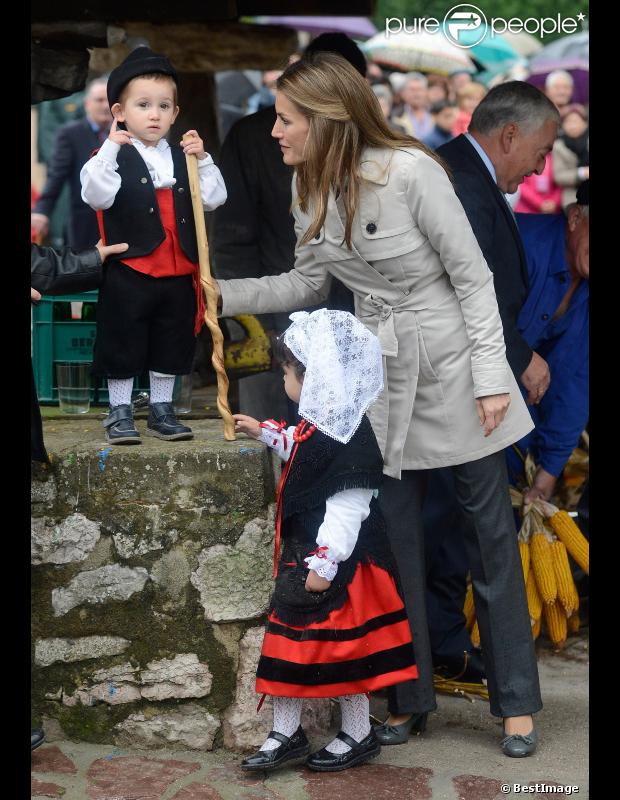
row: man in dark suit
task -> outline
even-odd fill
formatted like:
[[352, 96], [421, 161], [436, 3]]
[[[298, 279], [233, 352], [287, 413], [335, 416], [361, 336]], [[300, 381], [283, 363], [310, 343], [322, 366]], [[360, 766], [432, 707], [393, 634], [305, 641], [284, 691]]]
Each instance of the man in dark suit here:
[[529, 347], [517, 328], [517, 318], [528, 294], [527, 262], [514, 214], [503, 194], [515, 192], [526, 176], [543, 173], [546, 155], [551, 151], [559, 127], [559, 115], [555, 107], [542, 92], [525, 82], [512, 81], [494, 87], [475, 109], [467, 132], [436, 150], [451, 169], [457, 194], [463, 206], [483, 254], [493, 274], [499, 309], [502, 320], [508, 361], [516, 377], [528, 391], [528, 404], [539, 403], [549, 384], [550, 377], [546, 362]]
[[76, 250], [82, 250], [93, 247], [99, 238], [96, 214], [81, 198], [80, 169], [107, 137], [111, 120], [106, 91], [107, 80], [99, 78], [91, 82], [87, 88], [84, 103], [86, 118], [62, 126], [58, 131], [53, 155], [49, 163], [46, 184], [31, 214], [31, 226], [41, 238], [48, 233], [50, 217], [66, 182], [70, 184], [70, 213], [67, 236], [67, 245]]

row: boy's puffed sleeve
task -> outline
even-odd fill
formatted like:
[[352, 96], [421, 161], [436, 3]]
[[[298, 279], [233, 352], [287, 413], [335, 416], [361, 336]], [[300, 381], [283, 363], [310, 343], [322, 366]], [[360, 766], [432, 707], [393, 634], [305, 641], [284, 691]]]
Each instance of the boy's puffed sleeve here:
[[82, 187], [81, 196], [83, 201], [96, 211], [101, 209], [106, 210], [112, 206], [117, 193], [121, 185], [121, 177], [118, 172], [118, 165], [116, 158], [120, 149], [119, 145], [107, 138], [98, 151], [82, 168], [80, 175], [80, 179]]

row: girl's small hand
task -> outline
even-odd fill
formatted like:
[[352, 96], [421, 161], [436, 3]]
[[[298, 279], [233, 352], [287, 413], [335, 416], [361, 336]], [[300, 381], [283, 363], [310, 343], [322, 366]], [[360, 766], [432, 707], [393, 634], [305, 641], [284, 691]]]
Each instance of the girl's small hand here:
[[320, 576], [313, 570], [309, 570], [305, 585], [306, 590], [310, 592], [323, 592], [330, 588], [331, 582]]
[[112, 141], [121, 146], [125, 144], [131, 144], [131, 136], [129, 132], [124, 130], [119, 130], [117, 126], [117, 120], [115, 116], [111, 125], [108, 138]]
[[253, 438], [258, 439], [261, 434], [261, 430], [259, 421], [249, 416], [242, 414], [234, 414], [233, 417], [235, 420], [235, 433], [244, 433]]
[[203, 160], [208, 156], [204, 149], [204, 145], [203, 141], [195, 130], [191, 130], [184, 133], [184, 138], [190, 136], [194, 138], [185, 142], [181, 141], [184, 154], [194, 154], [199, 160]]

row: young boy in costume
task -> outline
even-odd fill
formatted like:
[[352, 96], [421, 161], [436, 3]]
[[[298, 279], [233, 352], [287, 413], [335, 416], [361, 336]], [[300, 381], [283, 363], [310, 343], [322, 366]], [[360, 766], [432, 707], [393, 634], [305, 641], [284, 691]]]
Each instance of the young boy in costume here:
[[106, 264], [97, 310], [97, 336], [94, 353], [93, 374], [107, 377], [111, 409], [103, 424], [110, 444], [128, 444], [142, 441], [133, 421], [131, 398], [134, 376], [150, 370], [150, 407], [146, 433], [165, 440], [192, 439], [192, 429], [177, 422], [172, 403], [175, 376], [191, 373], [196, 337], [203, 322], [204, 307], [199, 275], [197, 243], [185, 155], [193, 152], [197, 156], [201, 198], [205, 210], [212, 210], [226, 201], [226, 189], [220, 172], [204, 149], [203, 141], [194, 129], [186, 132], [193, 137], [186, 145], [169, 145], [165, 138], [179, 111], [177, 103], [177, 74], [169, 60], [145, 47], [136, 48], [109, 76], [107, 87], [108, 99], [114, 119], [109, 137], [81, 171], [82, 199], [97, 211], [102, 242], [128, 241], [129, 251]]
[[334, 740], [307, 758], [306, 765], [316, 771], [340, 771], [378, 756], [381, 747], [370, 724], [368, 692], [417, 677], [411, 632], [376, 494], [382, 480], [383, 460], [366, 412], [383, 388], [382, 354], [378, 339], [350, 313], [323, 309], [311, 313], [298, 312], [291, 315], [292, 324], [276, 342], [275, 354], [283, 366], [285, 392], [299, 407], [301, 422], [295, 427], [271, 420], [261, 423], [247, 415], [235, 414], [237, 430], [267, 443], [286, 462], [278, 491], [274, 571], [276, 579], [257, 675], [256, 692], [273, 695], [274, 727], [260, 751], [241, 762], [245, 770], [269, 770], [308, 753], [311, 748], [300, 724], [303, 697], [339, 697], [343, 727]]

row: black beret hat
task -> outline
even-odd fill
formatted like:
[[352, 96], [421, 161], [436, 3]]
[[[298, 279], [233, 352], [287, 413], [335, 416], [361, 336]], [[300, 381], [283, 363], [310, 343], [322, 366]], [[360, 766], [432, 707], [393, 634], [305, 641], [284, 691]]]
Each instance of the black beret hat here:
[[323, 33], [310, 42], [304, 51], [304, 55], [319, 52], [332, 52], [340, 55], [346, 59], [364, 78], [367, 72], [367, 63], [364, 54], [354, 41], [345, 34], [340, 32], [334, 32], [332, 33]]
[[107, 84], [107, 95], [110, 108], [118, 102], [123, 89], [132, 79], [145, 74], [158, 73], [170, 76], [178, 84], [178, 77], [176, 71], [166, 56], [154, 53], [151, 49], [145, 46], [139, 46], [129, 53], [125, 60], [110, 73]]
[[577, 203], [580, 205], [584, 205], [589, 206], [589, 179], [580, 184], [577, 190]]

